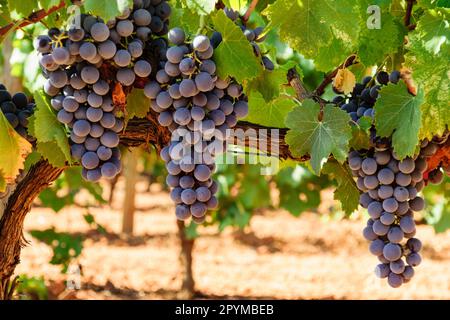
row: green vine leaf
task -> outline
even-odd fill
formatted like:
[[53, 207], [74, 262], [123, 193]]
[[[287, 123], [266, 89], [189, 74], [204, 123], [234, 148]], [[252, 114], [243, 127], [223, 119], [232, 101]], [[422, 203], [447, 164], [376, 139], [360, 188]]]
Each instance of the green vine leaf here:
[[397, 85], [393, 84], [383, 87], [380, 92], [380, 96], [375, 105], [375, 125], [377, 130], [377, 134], [382, 137], [388, 137], [392, 135], [392, 141], [394, 150], [400, 158], [404, 158], [408, 156], [413, 156], [415, 152], [416, 146], [419, 142], [418, 135], [421, 124], [421, 114], [420, 107], [423, 102], [423, 90], [419, 89], [417, 96], [413, 96], [408, 92], [406, 84], [401, 80]]
[[39, 6], [43, 8], [48, 9], [59, 4], [62, 1], [60, 0], [38, 0], [39, 4]]
[[364, 130], [362, 127], [354, 125], [356, 126], [352, 126], [352, 137], [349, 143], [350, 147], [356, 150], [366, 149], [370, 149], [370, 136], [367, 130]]
[[437, 10], [430, 10], [426, 11], [419, 21], [415, 33], [420, 35], [420, 40], [423, 44], [424, 49], [431, 53], [435, 55], [438, 54], [443, 46], [448, 46], [450, 43], [450, 26], [449, 22], [450, 16], [450, 9], [439, 9]]
[[214, 60], [217, 66], [217, 72], [219, 77], [226, 78], [229, 76], [234, 77], [237, 81], [241, 83], [245, 80], [251, 79], [257, 77], [262, 71], [262, 66], [254, 54], [251, 45], [238, 26], [233, 23], [225, 14], [221, 9], [212, 18], [215, 30], [221, 33], [223, 40], [219, 46], [214, 50]]
[[334, 199], [340, 201], [342, 205], [342, 208], [347, 215], [348, 215], [357, 210], [359, 203], [359, 197], [360, 193], [353, 178], [349, 168], [333, 160], [328, 162], [323, 169], [323, 173], [327, 174], [336, 179], [338, 185], [334, 193]]
[[30, 15], [38, 6], [38, 1], [36, 0], [19, 1], [15, 0], [8, 0], [8, 7], [9, 11], [13, 12], [14, 11], [18, 14], [25, 17]]
[[127, 121], [135, 117], [144, 118], [150, 110], [150, 99], [145, 96], [143, 89], [133, 88], [129, 95], [127, 97]]
[[[361, 26], [361, 32], [358, 41], [358, 56], [360, 60], [364, 65], [369, 66], [375, 65], [383, 60], [387, 54], [394, 54], [398, 52], [399, 48], [402, 48], [406, 31], [406, 29], [399, 18], [393, 17], [387, 10], [381, 13], [381, 24], [380, 29], [369, 29], [364, 25]], [[366, 8], [371, 4], [369, 0], [364, 8]], [[363, 25], [367, 22], [363, 19]]]
[[449, 27], [450, 23], [450, 9], [442, 9], [440, 10], [429, 10], [419, 21], [417, 28], [410, 37], [410, 42], [408, 47], [409, 51], [406, 57], [405, 65], [413, 71], [413, 77], [416, 82], [420, 84], [424, 91], [424, 102], [421, 108], [422, 114], [422, 126], [419, 135], [420, 139], [427, 138], [432, 138], [433, 135], [442, 135], [446, 129], [450, 124], [450, 102], [448, 96], [448, 92], [450, 92], [450, 67], [448, 60], [450, 53], [449, 39], [450, 39]]
[[269, 20], [273, 27], [279, 27], [280, 33], [280, 37], [292, 47], [309, 58], [313, 58], [319, 53], [321, 48], [326, 47], [331, 43], [334, 36], [347, 42], [354, 43], [360, 29], [359, 22], [361, 18], [357, 2], [350, 0], [325, 0], [321, 1], [307, 0], [277, 0], [262, 12]]
[[289, 112], [293, 109], [296, 104], [294, 100], [289, 97], [285, 97], [281, 96], [267, 103], [259, 92], [253, 92], [249, 98], [249, 113], [245, 120], [256, 124], [273, 127], [280, 128], [284, 127], [285, 119]]
[[133, 0], [84, 0], [84, 7], [86, 10], [94, 15], [98, 16], [107, 21], [121, 15], [127, 8], [131, 8], [133, 5]]
[[53, 165], [59, 167], [65, 166], [66, 162], [71, 163], [71, 157], [70, 148], [65, 128], [57, 119], [44, 92], [42, 90], [35, 93], [34, 97], [36, 104], [36, 108], [32, 118], [30, 116], [28, 132], [37, 139], [37, 149], [39, 153]]
[[170, 24], [171, 28], [178, 27], [182, 28], [189, 34], [195, 34], [199, 28], [200, 22], [200, 15], [192, 10], [187, 8], [183, 8], [176, 6], [172, 6], [172, 13], [170, 19]]
[[[292, 68], [296, 65], [294, 61], [290, 61], [273, 71], [263, 70], [259, 76], [249, 81], [245, 89], [249, 97], [255, 92], [259, 92], [267, 103], [271, 101], [279, 96], [283, 86], [286, 86], [287, 82], [287, 74], [288, 70]], [[298, 73], [302, 76], [301, 72], [303, 72], [296, 67]]]
[[217, 1], [218, 0], [184, 0], [186, 6], [193, 11], [199, 14], [200, 15], [208, 15], [215, 9], [215, 5]]
[[330, 105], [325, 106], [323, 110], [323, 119], [319, 121], [320, 105], [310, 100], [306, 100], [301, 107], [296, 107], [288, 116], [286, 122], [287, 127], [290, 129], [286, 136], [286, 141], [294, 155], [299, 156], [303, 156], [307, 154], [311, 155], [311, 166], [315, 173], [319, 175], [323, 166], [327, 161], [331, 154], [342, 164], [346, 159], [349, 148], [349, 141], [351, 137], [351, 128], [349, 124], [350, 118], [346, 112]]

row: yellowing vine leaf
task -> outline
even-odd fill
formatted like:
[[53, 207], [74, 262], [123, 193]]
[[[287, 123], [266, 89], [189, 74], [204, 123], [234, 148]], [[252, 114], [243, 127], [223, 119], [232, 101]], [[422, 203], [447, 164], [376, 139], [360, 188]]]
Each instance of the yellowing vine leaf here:
[[8, 183], [13, 183], [20, 170], [24, 168], [24, 163], [26, 156], [32, 151], [32, 145], [25, 139], [18, 134], [11, 126], [1, 111], [0, 113], [0, 169], [3, 173], [4, 180]]
[[355, 76], [350, 70], [346, 69], [339, 69], [334, 79], [333, 80], [333, 86], [339, 91], [345, 93], [343, 94], [348, 94], [352, 92], [354, 87], [355, 87], [356, 82], [356, 78]]
[[5, 191], [7, 186], [6, 181], [3, 175], [3, 173], [0, 169], [0, 192], [4, 192]]

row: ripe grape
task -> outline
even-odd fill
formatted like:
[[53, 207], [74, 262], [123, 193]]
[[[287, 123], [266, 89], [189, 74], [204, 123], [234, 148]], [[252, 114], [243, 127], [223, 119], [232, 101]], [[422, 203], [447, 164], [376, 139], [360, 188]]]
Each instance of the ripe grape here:
[[401, 275], [404, 272], [405, 268], [405, 263], [403, 262], [404, 261], [400, 259], [395, 261], [390, 262], [390, 270], [395, 274]]
[[376, 256], [382, 255], [385, 245], [383, 241], [379, 239], [376, 239], [370, 243], [369, 249], [372, 254]]
[[397, 244], [389, 243], [385, 245], [383, 249], [383, 256], [388, 260], [392, 262], [397, 260], [400, 259], [400, 258], [402, 254], [402, 250], [400, 246]]
[[411, 233], [415, 231], [415, 224], [414, 219], [410, 216], [403, 216], [400, 220], [400, 227], [404, 233]]
[[406, 261], [410, 266], [414, 267], [419, 266], [422, 260], [420, 254], [416, 253], [411, 253], [406, 257]]
[[99, 159], [96, 153], [94, 152], [86, 152], [83, 156], [81, 160], [82, 161], [83, 167], [89, 170], [91, 169], [95, 169], [98, 165], [99, 163]]
[[389, 230], [389, 226], [386, 225], [381, 222], [380, 220], [376, 220], [373, 225], [372, 227], [375, 234], [376, 234], [379, 236], [383, 236], [387, 234]]
[[398, 227], [394, 227], [390, 229], [387, 235], [388, 239], [391, 243], [399, 243], [403, 240], [404, 234], [402, 230]]
[[376, 173], [377, 169], [377, 164], [375, 160], [371, 158], [367, 158], [363, 160], [361, 167], [362, 171], [367, 175], [372, 175]]
[[190, 212], [189, 207], [183, 204], [180, 204], [176, 206], [176, 210], [175, 211], [177, 219], [182, 220], [186, 220], [191, 217], [191, 213]]
[[375, 275], [379, 278], [387, 278], [390, 273], [390, 269], [388, 264], [384, 264], [384, 263], [376, 266], [375, 271]]
[[391, 272], [388, 277], [388, 283], [391, 287], [396, 288], [400, 287], [403, 283], [404, 281], [402, 277], [402, 276], [399, 275]]
[[113, 148], [118, 146], [119, 142], [119, 138], [117, 134], [116, 133], [111, 131], [107, 131], [101, 136], [100, 140], [102, 144], [103, 145], [109, 148]]
[[377, 177], [381, 184], [386, 185], [390, 185], [394, 182], [395, 178], [395, 176], [393, 172], [388, 168], [382, 168], [378, 173]]
[[90, 33], [94, 40], [100, 42], [107, 40], [110, 34], [110, 32], [108, 26], [103, 23], [98, 22], [98, 23], [93, 24], [90, 30]]

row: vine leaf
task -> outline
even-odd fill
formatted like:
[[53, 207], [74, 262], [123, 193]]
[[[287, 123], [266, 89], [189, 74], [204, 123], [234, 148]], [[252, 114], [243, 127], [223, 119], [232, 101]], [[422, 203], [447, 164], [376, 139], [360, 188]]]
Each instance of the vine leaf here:
[[[267, 103], [278, 97], [282, 88], [287, 82], [286, 74], [287, 74], [289, 69], [293, 68], [295, 65], [295, 61], [290, 61], [276, 69], [272, 71], [265, 70], [257, 77], [249, 81], [245, 89], [248, 96], [250, 96], [255, 92], [259, 92]], [[296, 68], [297, 72], [300, 73], [301, 78], [301, 71]]]
[[38, 0], [40, 7], [47, 9], [57, 5], [62, 1], [60, 0]]
[[248, 3], [251, 1], [241, 0], [225, 0], [223, 1], [226, 6], [227, 7], [237, 11], [240, 11], [246, 8]]
[[48, 161], [52, 166], [57, 167], [63, 167], [66, 165], [66, 161], [67, 159], [65, 155], [61, 150], [59, 147], [58, 143], [54, 141], [50, 141], [48, 142], [38, 142], [37, 145], [37, 150], [41, 155], [44, 159], [48, 160]]
[[100, 17], [106, 21], [110, 20], [116, 17], [121, 15], [126, 8], [131, 8], [133, 4], [133, 0], [84, 0], [84, 8], [91, 13]]
[[185, 0], [186, 6], [190, 9], [196, 12], [200, 15], [207, 15], [211, 13], [215, 8], [215, 3], [216, 5], [217, 0]]
[[200, 22], [200, 15], [196, 12], [188, 8], [177, 7], [175, 2], [172, 6], [172, 12], [170, 18], [170, 24], [172, 28], [176, 26], [181, 27], [189, 34], [195, 34], [199, 28]]
[[24, 16], [28, 16], [33, 12], [34, 8], [38, 8], [38, 1], [36, 0], [20, 1], [12, 0], [8, 0], [8, 8], [10, 12], [14, 11], [18, 14]]
[[318, 53], [322, 47], [326, 47], [331, 43], [333, 38], [336, 37], [348, 42], [353, 43], [357, 37], [359, 30], [360, 12], [357, 1], [349, 0], [325, 0], [321, 1], [309, 0], [277, 0], [262, 12], [270, 21], [273, 27], [279, 27], [281, 39], [291, 44], [289, 45], [308, 58], [314, 58]]
[[4, 192], [5, 191], [7, 186], [5, 178], [3, 173], [0, 169], [0, 192]]
[[2, 112], [0, 112], [0, 151], [0, 170], [6, 183], [13, 183], [20, 170], [24, 168], [25, 157], [32, 151], [32, 145], [25, 139], [18, 134], [11, 126]]
[[212, 18], [215, 30], [221, 33], [223, 40], [219, 46], [214, 51], [214, 61], [216, 61], [218, 76], [225, 79], [229, 76], [234, 77], [237, 81], [241, 83], [245, 80], [251, 79], [257, 77], [262, 71], [262, 66], [254, 54], [251, 46], [239, 27], [232, 22], [225, 14], [221, 9]]
[[351, 44], [337, 38], [333, 38], [332, 42], [326, 47], [322, 47], [318, 53], [314, 58], [314, 62], [316, 67], [319, 71], [327, 72], [333, 69], [337, 66], [341, 64], [349, 55], [352, 50]]
[[368, 117], [364, 116], [359, 119], [358, 124], [352, 125], [352, 138], [349, 143], [351, 148], [355, 150], [370, 149], [370, 129], [372, 125], [372, 119]]
[[296, 104], [294, 100], [290, 98], [281, 96], [269, 102], [265, 101], [262, 96], [260, 92], [253, 92], [249, 97], [249, 113], [245, 120], [260, 125], [281, 128], [284, 126], [285, 119], [289, 112], [293, 109]]
[[344, 68], [345, 69], [339, 69], [334, 79], [333, 80], [333, 87], [337, 89], [339, 91], [345, 93], [343, 94], [348, 94], [352, 92], [354, 87], [355, 87], [356, 82], [356, 78], [354, 74], [349, 70]]
[[364, 17], [369, 18], [366, 12], [367, 8], [372, 5], [377, 5], [380, 9], [380, 28], [369, 28], [366, 26], [367, 20], [362, 18], [360, 21], [361, 31], [359, 35], [357, 51], [360, 62], [367, 66], [374, 65], [381, 62], [385, 57], [388, 54], [392, 55], [396, 53], [403, 47], [404, 37], [407, 32], [402, 20], [404, 13], [400, 16], [394, 16], [391, 1], [360, 0], [361, 15]]
[[448, 62], [448, 58], [450, 54], [450, 30], [448, 26], [450, 25], [450, 9], [442, 9], [439, 14], [434, 10], [429, 10], [419, 21], [416, 29], [411, 36], [408, 47], [409, 51], [407, 55], [405, 64], [413, 73], [414, 81], [420, 83], [425, 92], [424, 103], [421, 108], [422, 114], [422, 125], [419, 136], [421, 139], [426, 138], [432, 138], [433, 135], [442, 135], [450, 123], [450, 103], [448, 97], [448, 93], [450, 90], [450, 67]]
[[303, 156], [310, 153], [311, 158], [310, 162], [313, 170], [318, 175], [331, 154], [342, 164], [346, 159], [349, 148], [349, 141], [351, 137], [351, 129], [349, 124], [350, 118], [346, 112], [330, 105], [324, 106], [322, 121], [319, 120], [320, 109], [320, 105], [310, 100], [306, 100], [302, 106], [294, 108], [287, 116], [286, 124], [289, 130], [286, 136], [286, 141], [289, 145], [291, 150], [295, 156]]
[[418, 136], [421, 123], [421, 114], [420, 107], [423, 102], [423, 92], [420, 88], [417, 96], [411, 95], [408, 91], [405, 83], [402, 81], [397, 84], [391, 84], [382, 88], [380, 92], [380, 97], [377, 101], [375, 107], [375, 125], [377, 130], [377, 134], [382, 137], [388, 137], [392, 135], [393, 148], [400, 158], [404, 158], [408, 156], [413, 156], [419, 141]]
[[150, 99], [145, 96], [143, 89], [133, 88], [129, 95], [127, 97], [127, 121], [135, 117], [144, 118], [150, 110]]
[[430, 10], [426, 11], [419, 21], [417, 25], [416, 33], [420, 35], [420, 39], [423, 43], [426, 50], [431, 53], [435, 55], [439, 53], [444, 45], [450, 45], [450, 25], [449, 27], [450, 10], [446, 9], [441, 9], [439, 10]]
[[71, 163], [71, 156], [70, 149], [65, 128], [57, 119], [44, 92], [42, 90], [35, 93], [34, 97], [36, 104], [36, 108], [32, 118], [30, 116], [28, 132], [37, 139], [37, 149], [39, 153], [53, 165], [57, 167], [64, 167], [66, 162]]
[[333, 160], [324, 165], [323, 172], [324, 173], [336, 179], [338, 185], [334, 193], [334, 199], [340, 201], [343, 209], [345, 213], [349, 215], [357, 209], [359, 204], [359, 197], [360, 193], [358, 189], [350, 171], [348, 167], [339, 163]]

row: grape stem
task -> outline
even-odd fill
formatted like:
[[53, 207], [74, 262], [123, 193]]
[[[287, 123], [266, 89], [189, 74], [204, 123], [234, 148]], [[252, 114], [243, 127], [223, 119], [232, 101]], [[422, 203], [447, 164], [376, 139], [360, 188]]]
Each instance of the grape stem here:
[[292, 68], [287, 71], [287, 78], [289, 85], [293, 88], [296, 93], [296, 97], [300, 102], [310, 97], [310, 93], [305, 88], [295, 67]]
[[347, 68], [350, 66], [358, 63], [357, 57], [356, 55], [352, 55], [346, 59], [344, 63], [343, 63], [326, 76], [322, 82], [316, 89], [314, 92], [314, 95], [319, 96], [323, 95], [324, 91], [325, 93], [325, 88], [331, 83], [337, 74], [340, 69]]
[[36, 11], [32, 13], [27, 17], [20, 20], [14, 21], [5, 26], [0, 27], [0, 40], [11, 31], [17, 29], [39, 22], [51, 14], [59, 10], [65, 6], [65, 1], [61, 1], [59, 4], [52, 7], [47, 10], [43, 9]]
[[202, 31], [205, 27], [205, 15], [200, 15], [199, 27], [196, 34], [200, 35]]
[[252, 13], [255, 9], [257, 5], [259, 0], [252, 0], [252, 1], [250, 5], [242, 19], [245, 24], [249, 19]]
[[405, 26], [409, 29], [411, 25], [411, 19], [412, 15], [413, 7], [415, 0], [407, 0], [407, 4], [406, 13], [404, 18], [404, 22]]

